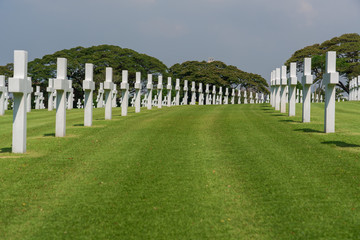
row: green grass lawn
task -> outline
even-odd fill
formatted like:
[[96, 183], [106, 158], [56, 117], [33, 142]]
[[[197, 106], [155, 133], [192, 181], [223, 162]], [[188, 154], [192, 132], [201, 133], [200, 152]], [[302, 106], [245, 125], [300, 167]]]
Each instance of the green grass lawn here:
[[324, 104], [312, 104], [312, 123], [301, 124], [301, 104], [297, 106], [297, 117], [290, 118], [265, 105], [186, 106], [147, 110], [135, 115], [133, 107], [127, 117], [120, 117], [120, 108], [113, 109], [113, 121], [104, 121], [104, 109], [94, 109], [93, 127], [83, 127], [83, 110], [74, 109], [67, 112], [67, 138], [55, 138], [55, 111], [33, 110], [28, 116], [28, 131], [27, 154], [11, 154], [12, 111], [7, 111], [5, 116], [0, 117], [0, 239], [360, 239], [360, 102], [336, 102], [336, 134], [323, 134]]

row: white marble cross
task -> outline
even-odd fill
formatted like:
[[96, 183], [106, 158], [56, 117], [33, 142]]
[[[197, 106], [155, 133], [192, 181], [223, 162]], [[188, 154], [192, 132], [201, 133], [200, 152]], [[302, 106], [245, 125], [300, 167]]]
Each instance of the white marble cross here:
[[35, 97], [35, 101], [34, 99], [35, 104], [35, 108], [36, 110], [40, 109], [40, 98], [39, 100], [40, 94], [40, 86], [36, 86], [36, 92], [34, 93]]
[[3, 116], [5, 113], [5, 94], [6, 90], [5, 81], [5, 77], [4, 75], [0, 75], [0, 116]]
[[97, 102], [97, 108], [103, 108], [103, 103], [104, 99], [103, 101], [104, 95], [104, 83], [100, 83], [100, 86], [98, 91]]
[[85, 80], [83, 80], [83, 89], [85, 93], [84, 104], [84, 126], [92, 126], [93, 110], [93, 92], [95, 88], [95, 84], [93, 80], [93, 64], [89, 63], [85, 63]]
[[249, 93], [250, 104], [253, 104], [254, 102], [253, 97], [253, 93], [251, 90]]
[[271, 106], [275, 108], [276, 96], [276, 85], [275, 76], [275, 72], [274, 69], [271, 73], [270, 81], [271, 85], [270, 102]]
[[172, 81], [171, 77], [168, 77], [167, 88], [168, 92], [167, 93], [167, 106], [170, 107], [171, 105], [171, 97], [172, 85]]
[[223, 94], [222, 87], [219, 87], [219, 92], [218, 93], [219, 99], [218, 104], [222, 105], [223, 104], [222, 99], [223, 101]]
[[72, 86], [72, 80], [68, 80], [69, 87], [68, 92], [68, 100], [67, 104], [68, 104], [67, 108], [69, 109], [73, 109], [74, 95], [74, 90]]
[[241, 104], [241, 89], [238, 89], [238, 104]]
[[184, 86], [183, 91], [184, 89], [184, 94], [183, 101], [184, 105], [188, 105], [188, 80], [184, 80]]
[[247, 89], [245, 89], [244, 92], [244, 104], [247, 104], [248, 103], [247, 94]]
[[77, 107], [78, 109], [82, 108], [82, 104], [80, 99], [78, 99], [77, 103]]
[[44, 103], [44, 99], [43, 92], [40, 92], [39, 101], [40, 109], [44, 109], [45, 108]]
[[136, 77], [135, 88], [135, 92], [136, 96], [135, 97], [135, 113], [139, 113], [141, 108], [141, 72], [136, 72]]
[[112, 118], [112, 92], [114, 88], [113, 77], [113, 69], [110, 67], [106, 67], [106, 72], [104, 85], [105, 97], [105, 120], [111, 120]]
[[27, 107], [26, 109], [27, 101], [27, 96], [31, 91], [31, 82], [29, 82], [27, 77], [28, 63], [28, 55], [27, 51], [19, 50], [14, 50], [14, 76], [11, 78], [9, 78], [9, 92], [13, 93], [14, 102], [13, 115], [12, 150], [13, 153], [25, 153], [26, 151], [27, 120]]
[[176, 79], [176, 83], [175, 87], [176, 93], [175, 100], [175, 104], [176, 106], [180, 105], [180, 79]]
[[235, 104], [235, 90], [233, 87], [231, 95], [231, 104]]
[[152, 109], [152, 92], [153, 88], [152, 79], [152, 74], [148, 74], [148, 78], [147, 87], [148, 92], [147, 97], [148, 97], [147, 102], [147, 109], [150, 110]]
[[69, 85], [67, 77], [67, 59], [65, 58], [57, 58], [57, 76], [55, 80], [54, 78], [54, 88], [56, 91], [56, 134], [55, 132], [56, 137], [64, 137], [66, 134], [66, 93], [67, 95]]
[[26, 98], [27, 104], [26, 102], [27, 110], [28, 113], [31, 112], [32, 102], [31, 104], [31, 99], [33, 91], [34, 91], [32, 85], [32, 78], [30, 77], [28, 77], [27, 80], [30, 84], [30, 91], [27, 95]]
[[208, 105], [210, 104], [209, 97], [210, 92], [209, 85], [210, 84], [206, 84], [205, 87], [205, 104]]
[[4, 97], [4, 109], [5, 111], [8, 110], [9, 100], [8, 102], [9, 99], [8, 88], [5, 88]]
[[286, 66], [282, 66], [281, 68], [281, 72], [280, 89], [280, 112], [282, 113], [286, 113], [286, 104], [287, 100], [286, 95], [287, 77], [287, 68]]
[[122, 81], [120, 87], [121, 91], [122, 89], [121, 104], [121, 115], [123, 116], [127, 116], [128, 109], [129, 95], [129, 89], [128, 76], [128, 72], [127, 70], [123, 70], [122, 73]]
[[52, 78], [48, 80], [48, 87], [46, 89], [48, 93], [48, 111], [52, 111], [53, 110], [54, 100], [53, 102], [54, 96], [53, 98], [54, 94], [54, 89], [53, 85], [54, 81]]
[[280, 110], [280, 103], [281, 95], [280, 93], [281, 89], [280, 84], [281, 86], [281, 72], [280, 68], [276, 68], [275, 73], [275, 80], [274, 78], [275, 86], [275, 110], [278, 111]]
[[296, 104], [296, 87], [297, 83], [296, 68], [296, 62], [292, 62], [291, 64], [290, 62], [290, 75], [288, 81], [289, 90], [288, 103], [289, 101], [288, 108], [288, 116], [295, 116]]
[[224, 104], [228, 105], [227, 104], [229, 103], [228, 98], [229, 100], [229, 93], [228, 88], [225, 88], [225, 91]]
[[303, 92], [303, 96], [302, 115], [302, 122], [310, 122], [310, 116], [311, 96], [311, 86], [313, 82], [313, 77], [311, 73], [311, 58], [305, 58], [304, 61], [304, 74], [302, 78]]
[[157, 90], [158, 100], [157, 107], [160, 108], [162, 108], [162, 96], [163, 82], [163, 78], [160, 74], [158, 77], [158, 82], [157, 86], [158, 92]]
[[202, 83], [199, 83], [199, 87], [198, 91], [199, 93], [199, 97], [198, 102], [199, 100], [199, 105], [204, 105], [204, 99], [203, 88]]
[[196, 92], [195, 83], [196, 82], [192, 81], [192, 85], [191, 90], [192, 93], [191, 97], [191, 101], [190, 105], [195, 105], [196, 103]]
[[339, 82], [339, 74], [336, 70], [336, 52], [334, 51], [330, 51], [326, 53], [326, 72], [323, 76], [325, 88], [325, 110], [324, 129], [325, 133], [331, 133], [335, 132], [335, 87]]
[[212, 104], [215, 105], [216, 103], [216, 87], [217, 86], [213, 85], [212, 96]]
[[115, 108], [118, 106], [117, 103], [117, 92], [118, 94], [117, 88], [117, 84], [113, 84], [112, 97], [112, 107]]

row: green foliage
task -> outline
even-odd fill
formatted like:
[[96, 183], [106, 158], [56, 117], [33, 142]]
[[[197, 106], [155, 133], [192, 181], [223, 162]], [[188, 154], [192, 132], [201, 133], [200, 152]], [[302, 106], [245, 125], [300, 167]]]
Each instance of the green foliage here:
[[[146, 79], [149, 73], [156, 75], [167, 75], [168, 69], [160, 60], [145, 54], [141, 54], [133, 50], [111, 45], [100, 45], [87, 48], [81, 47], [76, 47], [71, 49], [67, 49], [56, 52], [53, 54], [46, 55], [40, 59], [36, 59], [28, 63], [28, 75], [32, 78], [33, 84], [40, 85], [42, 90], [44, 92], [48, 84], [48, 79], [56, 77], [57, 58], [60, 57], [67, 58], [68, 62], [68, 78], [74, 81], [73, 83], [75, 98], [82, 97], [83, 93], [82, 88], [82, 83], [85, 73], [85, 63], [94, 63], [94, 80], [97, 84], [105, 80], [105, 67], [112, 67], [113, 69], [114, 78], [113, 79], [115, 83], [121, 83], [121, 78], [122, 70], [129, 70], [129, 83], [132, 84], [135, 82], [135, 76], [136, 72], [141, 72], [143, 79]], [[8, 64], [8, 65], [0, 67], [0, 74], [5, 74], [7, 77], [12, 76], [12, 64]]]
[[170, 73], [173, 77], [178, 78], [183, 82], [183, 80], [195, 81], [196, 83], [200, 83], [226, 87], [234, 87], [240, 86], [248, 89], [254, 91], [259, 92], [268, 93], [268, 85], [265, 79], [259, 75], [245, 72], [241, 70], [234, 66], [228, 65], [220, 61], [216, 61], [208, 63], [204, 61], [200, 62], [196, 61], [188, 61], [181, 64], [177, 64], [173, 65], [170, 69]]
[[[312, 72], [315, 76], [314, 83], [322, 80], [322, 77], [325, 71], [325, 58], [326, 52], [331, 51], [336, 51], [337, 55], [337, 70], [343, 78], [349, 80], [360, 75], [360, 35], [356, 33], [350, 34], [345, 34], [339, 37], [335, 37], [320, 44], [315, 44], [296, 51], [286, 62], [285, 65], [289, 67], [291, 62], [297, 62], [297, 70], [302, 73], [303, 69], [303, 64], [304, 58], [308, 57], [312, 57]], [[344, 91], [348, 92], [348, 84], [339, 83], [338, 87], [341, 87]]]

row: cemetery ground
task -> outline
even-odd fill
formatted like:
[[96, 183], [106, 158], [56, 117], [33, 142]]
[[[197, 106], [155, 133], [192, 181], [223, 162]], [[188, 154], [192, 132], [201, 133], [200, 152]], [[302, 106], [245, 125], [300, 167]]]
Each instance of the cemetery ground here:
[[113, 120], [104, 121], [104, 109], [94, 109], [93, 127], [83, 127], [83, 110], [67, 110], [67, 137], [55, 138], [55, 111], [35, 110], [28, 114], [28, 133], [27, 154], [11, 154], [11, 142], [12, 112], [8, 111], [0, 119], [0, 239], [356, 239], [360, 238], [360, 102], [341, 102], [336, 104], [336, 134], [323, 134], [323, 103], [311, 104], [311, 123], [301, 124], [301, 105], [297, 103], [297, 117], [290, 118], [273, 110], [266, 104], [199, 106], [183, 106], [159, 109], [145, 110], [136, 115], [131, 107], [127, 117], [120, 116], [121, 108], [113, 108]]

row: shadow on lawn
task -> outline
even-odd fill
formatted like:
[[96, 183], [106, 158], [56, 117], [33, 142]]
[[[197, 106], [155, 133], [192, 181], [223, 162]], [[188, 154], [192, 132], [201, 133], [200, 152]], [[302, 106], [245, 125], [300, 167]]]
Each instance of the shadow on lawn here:
[[325, 144], [333, 144], [337, 146], [338, 147], [360, 147], [360, 145], [348, 143], [341, 141], [325, 141], [320, 143]]
[[42, 136], [46, 137], [55, 137], [55, 133], [47, 133]]
[[11, 153], [12, 152], [12, 148], [10, 147], [5, 147], [7, 148], [2, 148], [0, 149], [0, 153]]
[[280, 114], [271, 114], [271, 116], [284, 116], [286, 115]]
[[316, 130], [314, 129], [307, 128], [304, 128], [300, 129], [296, 129], [293, 131], [300, 131], [309, 133], [313, 132], [314, 133], [323, 133], [323, 131]]
[[84, 124], [75, 124], [72, 126], [84, 126]]

